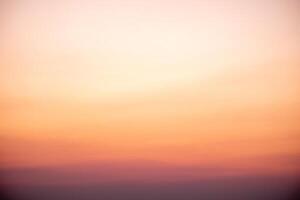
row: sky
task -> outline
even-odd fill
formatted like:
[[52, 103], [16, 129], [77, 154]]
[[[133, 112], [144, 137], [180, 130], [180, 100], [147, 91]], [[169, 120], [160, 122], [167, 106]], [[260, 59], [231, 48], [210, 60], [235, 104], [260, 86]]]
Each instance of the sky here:
[[[124, 0], [61, 0], [14, 0], [0, 2], [0, 172], [3, 188], [30, 200], [41, 199], [78, 199], [68, 195], [81, 188], [83, 199], [110, 199], [134, 199], [131, 193], [139, 193], [139, 199], [220, 199], [225, 190], [228, 199], [232, 192], [243, 199], [274, 200], [281, 195], [260, 196], [262, 185], [269, 185], [269, 193], [286, 191], [297, 183], [300, 170], [300, 89], [299, 2], [291, 0], [260, 1], [240, 0], [220, 1], [196, 0]], [[170, 195], [170, 191], [185, 191], [192, 196]], [[122, 195], [111, 197], [116, 192], [121, 190]], [[154, 197], [143, 198], [150, 192]], [[27, 188], [27, 193], [18, 189]], [[227, 181], [232, 188], [225, 187]], [[162, 186], [171, 186], [164, 190]]]

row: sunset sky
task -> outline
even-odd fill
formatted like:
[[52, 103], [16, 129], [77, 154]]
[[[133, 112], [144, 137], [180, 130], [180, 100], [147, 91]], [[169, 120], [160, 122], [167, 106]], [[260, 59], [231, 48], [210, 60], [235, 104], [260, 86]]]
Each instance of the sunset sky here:
[[273, 176], [287, 177], [298, 176], [300, 172], [300, 29], [299, 2], [291, 0], [258, 1], [242, 0], [219, 1], [167, 0], [115, 0], [103, 1], [89, 0], [85, 1], [73, 0], [13, 0], [0, 2], [0, 170], [4, 184], [39, 185], [77, 185], [133, 182], [138, 183], [158, 183], [209, 180], [226, 177]]

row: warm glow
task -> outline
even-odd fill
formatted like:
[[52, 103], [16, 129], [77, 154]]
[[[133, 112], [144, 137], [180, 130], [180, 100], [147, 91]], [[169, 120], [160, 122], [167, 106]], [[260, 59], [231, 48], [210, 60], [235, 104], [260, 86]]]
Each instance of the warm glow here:
[[[203, 1], [129, 1], [49, 1], [28, 0], [13, 4], [8, 3], [1, 37], [0, 66], [0, 110], [1, 168], [10, 169], [31, 167], [67, 170], [89, 170], [81, 179], [54, 179], [55, 183], [107, 182], [125, 180], [150, 181], [176, 181], [227, 176], [253, 175], [297, 175], [300, 171], [300, 128], [299, 124], [300, 114], [299, 22], [294, 3], [280, 1], [268, 2], [240, 1], [235, 2]], [[15, 179], [12, 181], [29, 183], [47, 183], [47, 179]], [[131, 172], [133, 167], [138, 172]]]

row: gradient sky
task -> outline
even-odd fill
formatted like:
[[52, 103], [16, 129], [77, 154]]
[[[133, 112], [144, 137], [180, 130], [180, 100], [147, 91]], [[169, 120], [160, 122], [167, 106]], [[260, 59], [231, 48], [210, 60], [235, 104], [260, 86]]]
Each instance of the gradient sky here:
[[[135, 0], [85, 1], [17, 0], [3, 3], [1, 18], [0, 55], [0, 108], [1, 170], [7, 170], [8, 182], [19, 182], [25, 184], [73, 184], [133, 180], [139, 182], [196, 180], [223, 177], [273, 175], [287, 176], [299, 174], [300, 166], [300, 95], [300, 84], [299, 5], [296, 1], [205, 1]], [[47, 170], [57, 171], [53, 177]], [[10, 176], [10, 169], [18, 172]]]

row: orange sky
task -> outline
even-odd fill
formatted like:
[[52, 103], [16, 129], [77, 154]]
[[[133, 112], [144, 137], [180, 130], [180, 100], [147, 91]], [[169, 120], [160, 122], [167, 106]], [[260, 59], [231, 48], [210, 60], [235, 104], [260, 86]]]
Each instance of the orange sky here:
[[[22, 167], [59, 167], [77, 165], [83, 166], [93, 163], [116, 163], [110, 165], [139, 166], [145, 174], [149, 167], [162, 163], [173, 169], [172, 177], [194, 178], [203, 175], [202, 167], [218, 169], [210, 175], [231, 173], [293, 174], [299, 172], [300, 159], [299, 93], [300, 89], [299, 24], [297, 9], [298, 4], [292, 1], [229, 1], [225, 3], [214, 1], [144, 1], [67, 1], [29, 0], [6, 4], [2, 26], [0, 62], [0, 109], [1, 167], [9, 168]], [[190, 173], [182, 175], [177, 167]], [[165, 166], [156, 168], [164, 172]], [[197, 169], [190, 172], [190, 167]]]

